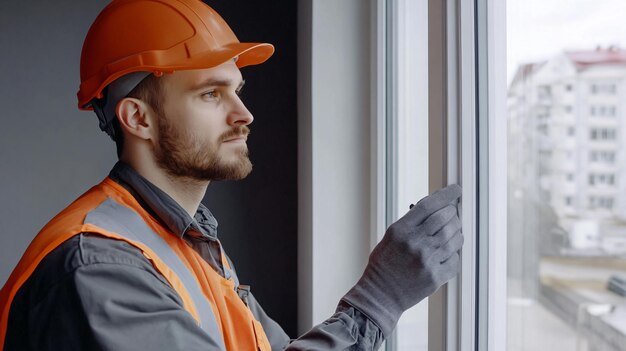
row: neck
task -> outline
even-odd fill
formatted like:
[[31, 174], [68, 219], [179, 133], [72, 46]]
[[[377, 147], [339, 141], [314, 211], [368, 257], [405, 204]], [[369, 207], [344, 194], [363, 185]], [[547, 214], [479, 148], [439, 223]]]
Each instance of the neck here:
[[152, 174], [152, 177], [141, 174], [171, 197], [192, 217], [194, 216], [206, 192], [209, 182], [210, 181], [200, 181], [184, 177], [174, 177], [162, 171], [160, 173]]
[[205, 194], [210, 181], [201, 181], [184, 177], [171, 176], [166, 172], [153, 163], [143, 162], [135, 162], [131, 159], [122, 158], [121, 160], [129, 165], [142, 176], [155, 185], [171, 197], [193, 218]]

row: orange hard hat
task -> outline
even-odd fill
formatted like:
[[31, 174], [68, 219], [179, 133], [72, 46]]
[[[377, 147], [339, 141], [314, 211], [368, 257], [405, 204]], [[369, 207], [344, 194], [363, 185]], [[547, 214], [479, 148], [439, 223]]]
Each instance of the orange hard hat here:
[[78, 108], [92, 111], [91, 100], [103, 98], [103, 89], [112, 82], [129, 73], [143, 71], [157, 74], [179, 70], [210, 68], [237, 57], [236, 63], [238, 67], [262, 63], [274, 53], [274, 47], [267, 43], [241, 43], [220, 15], [202, 1], [196, 0], [114, 0], [103, 9], [90, 28], [84, 42], [81, 56], [80, 71], [81, 84], [78, 93]]

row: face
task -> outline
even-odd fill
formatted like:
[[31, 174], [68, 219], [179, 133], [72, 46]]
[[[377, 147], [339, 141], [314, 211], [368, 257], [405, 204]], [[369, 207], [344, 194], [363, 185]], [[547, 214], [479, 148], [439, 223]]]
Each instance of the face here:
[[239, 94], [243, 84], [241, 73], [232, 60], [219, 66], [209, 69], [182, 71], [164, 75], [162, 83], [162, 107], [158, 121], [158, 137], [155, 149], [155, 156], [158, 165], [171, 176], [201, 181], [220, 180], [237, 180], [245, 177], [252, 171], [252, 165], [249, 159], [246, 142], [249, 131], [248, 126], [254, 119], [240, 99]]

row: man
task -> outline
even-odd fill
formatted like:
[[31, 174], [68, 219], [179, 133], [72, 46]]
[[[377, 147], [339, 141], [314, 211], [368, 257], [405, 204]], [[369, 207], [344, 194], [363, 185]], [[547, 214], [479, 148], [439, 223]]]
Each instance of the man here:
[[200, 202], [211, 180], [242, 179], [252, 171], [245, 141], [253, 118], [237, 95], [244, 84], [239, 68], [264, 62], [274, 53], [272, 45], [261, 43], [240, 43], [220, 16], [199, 0], [114, 0], [104, 9], [92, 25], [83, 45], [79, 108], [95, 110], [102, 129], [117, 142], [119, 160], [105, 180], [89, 190], [47, 224], [35, 238], [0, 293], [0, 343], [4, 350], [121, 350], [147, 349], [164, 350], [316, 350], [375, 349], [392, 331], [402, 312], [432, 293], [457, 273], [463, 238], [455, 204], [461, 194], [459, 186], [450, 186], [424, 199], [388, 229], [382, 241], [375, 247], [361, 280], [340, 300], [335, 314], [296, 340], [290, 340], [281, 327], [269, 318], [246, 286], [240, 285], [233, 267], [217, 237], [215, 219]]

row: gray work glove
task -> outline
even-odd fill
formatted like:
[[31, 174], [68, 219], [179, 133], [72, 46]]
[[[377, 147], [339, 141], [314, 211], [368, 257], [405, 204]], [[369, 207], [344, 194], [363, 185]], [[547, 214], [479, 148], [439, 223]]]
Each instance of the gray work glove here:
[[457, 211], [457, 204], [462, 188], [458, 185], [450, 185], [421, 200], [402, 217], [388, 228], [383, 238], [370, 255], [368, 264], [360, 280], [342, 299], [366, 315], [380, 327], [385, 337], [389, 337], [398, 320], [403, 312], [434, 292], [441, 286], [456, 275], [460, 267], [459, 251], [464, 241], [461, 229], [461, 223]]

